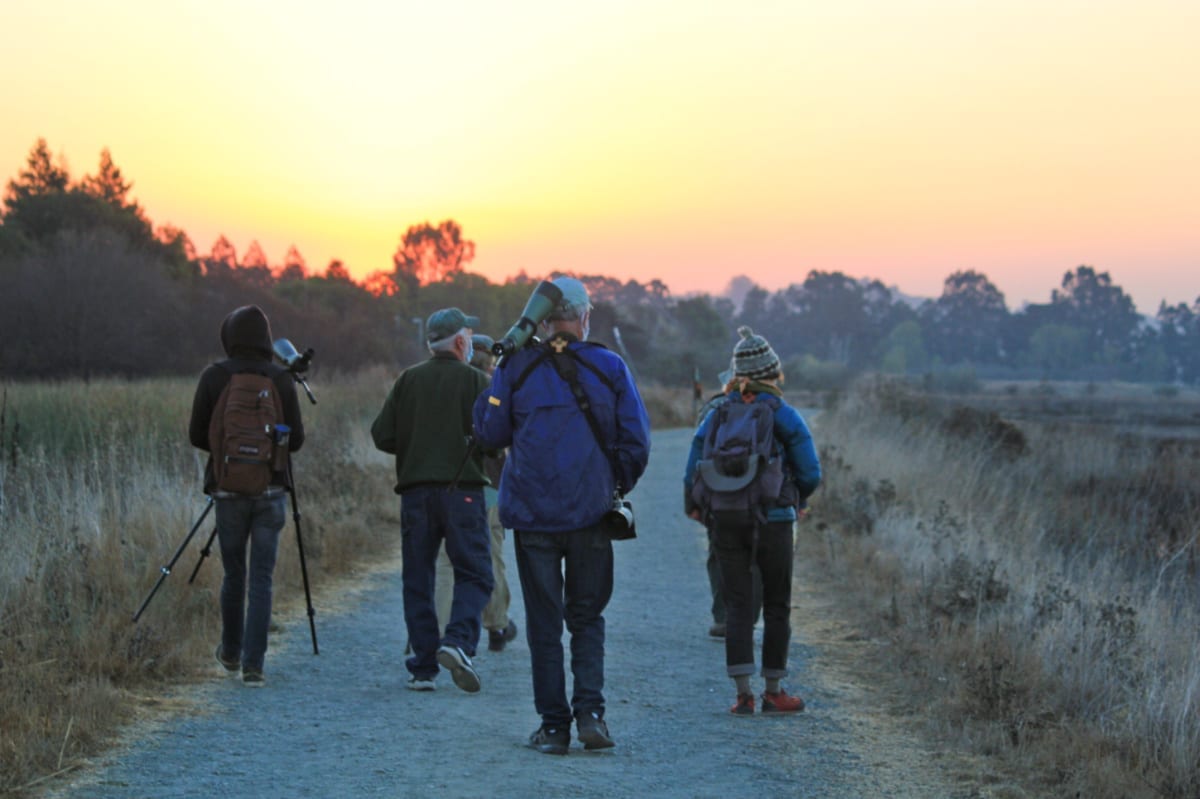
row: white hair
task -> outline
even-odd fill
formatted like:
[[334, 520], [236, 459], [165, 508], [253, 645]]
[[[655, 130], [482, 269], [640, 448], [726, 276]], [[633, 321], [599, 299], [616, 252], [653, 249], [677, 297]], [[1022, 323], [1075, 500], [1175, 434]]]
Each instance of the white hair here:
[[427, 346], [431, 353], [453, 351], [456, 340], [465, 335], [469, 340], [470, 334], [467, 327], [459, 329], [454, 335], [443, 338], [434, 342], [428, 342]]

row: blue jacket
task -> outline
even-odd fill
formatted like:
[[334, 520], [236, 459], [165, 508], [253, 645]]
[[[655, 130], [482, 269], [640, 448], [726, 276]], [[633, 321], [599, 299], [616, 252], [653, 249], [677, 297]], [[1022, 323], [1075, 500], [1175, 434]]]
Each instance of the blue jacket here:
[[[805, 507], [805, 500], [818, 488], [821, 478], [820, 464], [811, 434], [803, 418], [797, 410], [785, 402], [781, 402], [774, 415], [774, 433], [778, 452], [783, 452], [786, 478], [792, 480], [796, 488], [801, 507]], [[715, 415], [710, 411], [699, 425], [693, 439], [684, 475], [685, 505], [689, 503], [697, 464], [701, 457], [709, 426]], [[797, 518], [795, 506], [771, 507], [767, 513], [767, 521], [792, 521]], [[754, 393], [754, 402], [767, 402], [765, 392]], [[726, 397], [738, 398], [738, 390], [733, 390]]]
[[516, 352], [494, 371], [489, 387], [477, 398], [473, 411], [474, 435], [484, 449], [509, 448], [500, 483], [498, 503], [501, 523], [509, 529], [537, 532], [563, 532], [585, 528], [598, 522], [611, 506], [615, 487], [630, 492], [644, 471], [649, 457], [649, 423], [646, 410], [623, 360], [602, 346], [569, 337], [569, 349], [581, 359], [577, 372], [603, 436], [617, 463], [616, 475], [564, 379], [560, 377], [548, 357], [533, 365], [548, 352], [546, 343]]

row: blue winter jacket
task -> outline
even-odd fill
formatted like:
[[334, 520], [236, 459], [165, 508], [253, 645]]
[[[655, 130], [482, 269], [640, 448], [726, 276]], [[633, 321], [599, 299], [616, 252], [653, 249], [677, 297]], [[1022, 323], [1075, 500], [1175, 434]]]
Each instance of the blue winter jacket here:
[[[785, 402], [781, 402], [774, 415], [774, 431], [777, 452], [784, 454], [785, 478], [794, 481], [801, 507], [805, 507], [805, 500], [818, 488], [821, 478], [820, 464], [811, 434], [803, 418], [797, 410]], [[705, 439], [715, 414], [710, 411], [699, 425], [693, 439], [684, 475], [685, 505], [690, 507], [690, 499], [697, 463], [701, 458]], [[768, 508], [767, 521], [794, 521], [797, 517], [795, 506], [788, 506]], [[766, 392], [754, 393], [754, 402], [768, 402]], [[736, 388], [726, 396], [742, 401]]]
[[[646, 467], [649, 454], [649, 423], [646, 410], [623, 360], [602, 346], [568, 337], [570, 349], [585, 363], [576, 365], [578, 374], [606, 443], [615, 456], [616, 475], [567, 384], [547, 357], [522, 376], [535, 360], [547, 354], [547, 343], [517, 351], [495, 370], [488, 388], [477, 398], [473, 411], [474, 435], [485, 449], [509, 448], [500, 483], [498, 504], [500, 519], [505, 528], [535, 532], [563, 532], [585, 528], [598, 522], [612, 504], [615, 486], [630, 492]], [[593, 368], [606, 378], [611, 387], [594, 372]], [[520, 380], [515, 392], [512, 385]]]

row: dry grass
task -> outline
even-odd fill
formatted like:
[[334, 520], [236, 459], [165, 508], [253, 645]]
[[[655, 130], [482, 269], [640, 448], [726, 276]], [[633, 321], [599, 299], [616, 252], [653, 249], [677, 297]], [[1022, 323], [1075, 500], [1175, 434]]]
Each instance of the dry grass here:
[[[152, 694], [210, 672], [211, 649], [220, 632], [217, 598], [222, 570], [216, 545], [191, 586], [187, 582], [213, 527], [210, 514], [135, 625], [131, 620], [205, 506], [201, 487], [204, 456], [186, 443], [193, 379], [146, 381], [102, 381], [10, 385], [0, 388], [0, 793], [19, 793], [99, 750]], [[374, 450], [368, 428], [395, 375], [381, 369], [350, 376], [316, 374], [310, 382], [320, 402], [314, 406], [301, 397], [308, 441], [294, 460], [303, 537], [320, 634], [322, 593], [336, 578], [393, 554], [399, 539], [399, 516], [390, 458]], [[302, 583], [292, 523], [283, 536], [276, 574], [276, 619], [305, 624]], [[655, 427], [692, 424], [690, 392], [648, 387], [646, 402]]]
[[892, 638], [898, 658], [940, 703], [939, 715], [976, 746], [1037, 777], [1039, 794], [1110, 799], [1145, 796], [1190, 798], [1200, 795], [1200, 669], [1195, 557], [1200, 490], [1195, 481], [1198, 452], [1192, 445], [1107, 427], [1032, 420], [1014, 426], [995, 410], [965, 409], [910, 393], [893, 384], [873, 384], [853, 393], [821, 418], [819, 427], [826, 477], [815, 520], [827, 526], [831, 567], [875, 594], [877, 634]]
[[[205, 505], [200, 489], [203, 458], [186, 443], [186, 428], [194, 382], [190, 380], [10, 385], [3, 389], [0, 438], [0, 792], [16, 790], [97, 750], [131, 714], [138, 695], [166, 682], [188, 679], [207, 664], [220, 629], [216, 602], [221, 570], [216, 548], [192, 586], [186, 583], [212, 528], [210, 516], [136, 625], [130, 620]], [[310, 439], [294, 461], [306, 555], [319, 616], [321, 589], [365, 560], [384, 556], [398, 540], [398, 517], [388, 460], [372, 447], [367, 429], [392, 378], [380, 371], [346, 379], [331, 375], [311, 380], [320, 404], [303, 408]], [[303, 594], [292, 526], [288, 525], [276, 573], [277, 616], [294, 611]]]

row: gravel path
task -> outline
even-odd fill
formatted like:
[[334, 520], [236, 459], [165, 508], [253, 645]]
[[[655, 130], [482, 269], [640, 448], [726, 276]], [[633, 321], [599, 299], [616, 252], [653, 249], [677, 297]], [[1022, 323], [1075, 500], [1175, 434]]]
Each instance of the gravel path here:
[[[250, 690], [213, 670], [213, 680], [189, 691], [193, 710], [139, 730], [137, 738], [117, 748], [49, 795], [93, 799], [226, 796], [305, 797], [732, 797], [958, 797], [970, 795], [949, 785], [935, 759], [890, 719], [874, 719], [869, 687], [856, 685], [844, 669], [825, 672], [821, 644], [805, 634], [823, 635], [823, 620], [808, 617], [822, 602], [797, 586], [789, 688], [807, 699], [809, 709], [794, 717], [735, 717], [726, 712], [734, 692], [724, 673], [723, 646], [705, 635], [709, 622], [703, 529], [682, 516], [680, 475], [690, 431], [656, 432], [649, 470], [632, 498], [637, 509], [639, 539], [616, 543], [616, 585], [607, 618], [607, 719], [617, 747], [586, 754], [575, 742], [568, 757], [544, 756], [523, 746], [538, 722], [532, 703], [528, 653], [523, 634], [502, 653], [487, 653], [485, 642], [475, 661], [484, 685], [480, 694], [464, 694], [442, 673], [435, 693], [405, 691], [401, 581], [395, 569], [373, 575], [330, 610], [327, 601], [316, 601], [321, 655], [313, 657], [305, 618], [275, 615], [287, 628], [273, 637], [265, 690]], [[506, 544], [515, 620], [525, 629], [511, 541]]]

